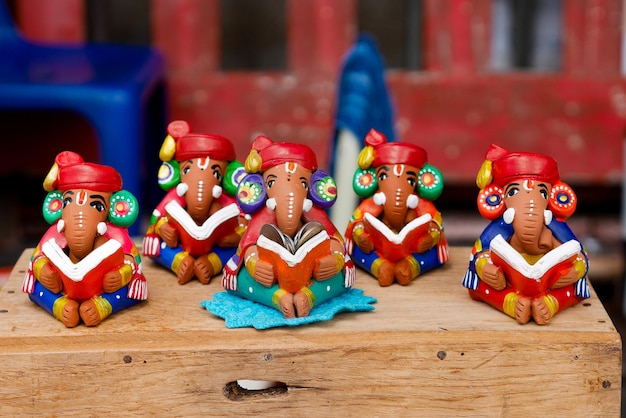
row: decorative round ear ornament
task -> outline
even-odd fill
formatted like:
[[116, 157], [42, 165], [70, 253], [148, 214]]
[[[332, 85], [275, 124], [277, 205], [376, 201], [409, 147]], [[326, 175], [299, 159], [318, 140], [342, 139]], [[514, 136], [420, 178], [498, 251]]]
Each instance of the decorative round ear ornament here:
[[227, 164], [224, 178], [222, 182], [222, 186], [224, 190], [228, 195], [233, 196], [237, 195], [237, 190], [238, 186], [242, 180], [247, 174], [245, 170], [243, 165], [238, 161], [234, 160]]
[[122, 190], [113, 194], [110, 201], [110, 206], [108, 218], [111, 223], [117, 226], [128, 227], [135, 222], [139, 213], [139, 208], [137, 200], [133, 194], [126, 190]]
[[43, 216], [45, 221], [51, 225], [59, 219], [60, 219], [62, 215], [63, 201], [63, 196], [61, 192], [57, 190], [54, 190], [49, 192], [44, 200], [42, 211]]
[[489, 220], [494, 220], [503, 214], [506, 208], [504, 204], [504, 192], [501, 187], [491, 184], [481, 190], [477, 198], [477, 205], [480, 215]]
[[171, 160], [163, 163], [161, 165], [158, 172], [158, 183], [161, 188], [166, 191], [170, 190], [180, 183], [181, 178], [180, 175], [180, 167], [179, 163], [175, 160]]
[[262, 175], [254, 173], [246, 175], [241, 181], [237, 187], [236, 198], [240, 208], [241, 208], [244, 213], [251, 214], [256, 212], [264, 206], [267, 195], [265, 190], [265, 186]]
[[371, 197], [376, 191], [378, 187], [378, 182], [376, 178], [375, 169], [372, 167], [365, 169], [357, 169], [353, 177], [353, 189], [356, 194], [360, 197], [365, 198]]
[[308, 195], [312, 202], [316, 205], [324, 209], [330, 208], [335, 202], [337, 198], [337, 187], [333, 178], [322, 170], [318, 169], [311, 175], [311, 184]]
[[437, 168], [427, 163], [426, 163], [418, 174], [418, 180], [417, 191], [419, 196], [425, 199], [433, 201], [439, 197], [443, 191], [444, 185], [443, 176]]
[[558, 219], [566, 219], [572, 215], [575, 212], [577, 204], [577, 198], [572, 188], [564, 182], [559, 182], [553, 185], [548, 200], [548, 207]]

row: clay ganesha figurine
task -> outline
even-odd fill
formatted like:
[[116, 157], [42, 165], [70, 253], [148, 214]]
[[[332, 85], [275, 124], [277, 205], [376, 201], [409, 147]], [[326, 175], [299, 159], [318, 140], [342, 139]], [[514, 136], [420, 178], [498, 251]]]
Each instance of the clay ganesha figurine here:
[[359, 169], [354, 173], [353, 190], [363, 199], [353, 215], [346, 231], [347, 248], [356, 265], [367, 271], [375, 277], [381, 286], [388, 286], [396, 282], [405, 286], [417, 276], [442, 265], [448, 260], [448, 247], [444, 232], [442, 216], [432, 202], [440, 196], [443, 189], [443, 178], [439, 170], [427, 163], [427, 154], [422, 148], [409, 143], [387, 142], [386, 137], [379, 132], [372, 129], [365, 138], [365, 145], [358, 158]]
[[286, 318], [307, 317], [313, 307], [345, 292], [354, 284], [355, 268], [349, 257], [345, 253], [343, 239], [324, 211], [334, 203], [336, 196], [336, 186], [333, 179], [317, 167], [316, 156], [310, 148], [304, 145], [291, 143], [276, 143], [267, 137], [259, 136], [253, 142], [244, 166], [248, 174], [238, 186], [237, 199], [242, 210], [252, 216], [235, 255], [225, 266], [222, 285], [230, 292], [245, 298], [278, 309]]
[[186, 121], [173, 121], [168, 126], [168, 134], [161, 147], [160, 156], [163, 163], [159, 171], [159, 184], [164, 190], [169, 191], [154, 211], [143, 244], [143, 253], [175, 273], [179, 284], [185, 284], [195, 277], [203, 284], [207, 284], [213, 276], [221, 273], [224, 264], [235, 252], [246, 222], [237, 205], [234, 197], [238, 176], [245, 174], [242, 164], [235, 160], [234, 147], [229, 140], [219, 135], [192, 133]]
[[583, 247], [564, 221], [575, 212], [577, 199], [572, 189], [560, 180], [556, 161], [548, 156], [527, 152], [509, 152], [500, 146], [491, 145], [475, 182], [481, 190], [478, 196], [478, 209], [482, 216], [492, 221], [485, 229], [474, 245], [468, 269], [463, 281], [473, 299], [485, 302], [515, 319], [521, 324], [529, 322], [531, 318], [538, 324], [546, 324], [557, 313], [589, 297], [589, 289], [587, 281], [588, 257]]
[[44, 189], [49, 192], [43, 204], [44, 219], [52, 225], [44, 235], [33, 253], [22, 289], [29, 294], [29, 298], [67, 326], [75, 328], [82, 320], [86, 326], [94, 326], [113, 313], [133, 305], [147, 298], [147, 284], [142, 272], [140, 256], [127, 231], [127, 227], [133, 224], [138, 214], [137, 202], [133, 195], [122, 189], [122, 180], [118, 172], [111, 167], [84, 162], [81, 156], [72, 152], [63, 152], [57, 155], [53, 166], [44, 181]]

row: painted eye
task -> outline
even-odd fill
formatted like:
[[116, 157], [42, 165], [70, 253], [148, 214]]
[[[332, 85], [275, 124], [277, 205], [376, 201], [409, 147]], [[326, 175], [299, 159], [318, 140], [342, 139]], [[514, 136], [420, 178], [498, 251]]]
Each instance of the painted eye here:
[[99, 201], [93, 201], [95, 202], [91, 202], [90, 206], [97, 210], [99, 212], [104, 212], [106, 209], [103, 203]]
[[267, 189], [271, 189], [275, 182], [275, 180], [270, 180], [268, 181], [267, 182], [266, 187]]
[[544, 200], [547, 200], [548, 198], [548, 194], [547, 190], [543, 189], [542, 190], [541, 188], [540, 193]]
[[63, 208], [64, 208], [72, 202], [72, 198], [71, 197], [67, 197], [63, 199]]
[[184, 168], [183, 167], [182, 173], [184, 174], [188, 174], [190, 172], [191, 168], [192, 167], [188, 166]]
[[301, 180], [301, 184], [305, 190], [308, 190], [308, 184], [307, 182], [303, 180], [302, 182]]
[[222, 175], [219, 170], [214, 170], [213, 173], [214, 176], [220, 183], [222, 179]]
[[407, 178], [407, 182], [408, 182], [410, 186], [414, 188], [416, 184], [416, 179], [412, 177], [408, 177], [410, 178]]
[[387, 173], [383, 172], [379, 174], [378, 179], [380, 181], [384, 181], [387, 177], [388, 179], [388, 177]]
[[513, 187], [509, 189], [506, 194], [508, 196], [506, 197], [511, 197], [519, 193], [519, 188], [515, 187]]

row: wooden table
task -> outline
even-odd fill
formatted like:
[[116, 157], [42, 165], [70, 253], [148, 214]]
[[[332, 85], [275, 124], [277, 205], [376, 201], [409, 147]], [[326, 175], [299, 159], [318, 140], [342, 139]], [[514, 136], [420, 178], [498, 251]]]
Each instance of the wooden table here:
[[[449, 264], [412, 282], [408, 287], [379, 288], [376, 281], [359, 271], [357, 286], [378, 299], [373, 312], [339, 314], [333, 321], [292, 328], [277, 328], [266, 330], [225, 328], [223, 320], [207, 312], [198, 304], [222, 288], [217, 278], [205, 287], [195, 280], [181, 287], [169, 272], [145, 260], [145, 270], [151, 294], [149, 301], [114, 315], [95, 328], [68, 329], [30, 301], [20, 288], [31, 250], [24, 252], [0, 293], [0, 416], [14, 416], [31, 413], [80, 415], [203, 416], [473, 416], [619, 416], [621, 388], [621, 339], [595, 292], [590, 299], [557, 315], [547, 327], [530, 323], [523, 326], [485, 304], [471, 300], [461, 285], [469, 254], [468, 248], [452, 248]], [[247, 392], [230, 383], [245, 379], [284, 382], [286, 387]]]

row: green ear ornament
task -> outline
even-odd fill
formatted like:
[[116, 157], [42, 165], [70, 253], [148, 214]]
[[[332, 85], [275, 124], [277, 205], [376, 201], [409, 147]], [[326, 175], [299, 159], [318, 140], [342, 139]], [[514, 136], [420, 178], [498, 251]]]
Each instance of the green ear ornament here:
[[436, 200], [441, 195], [444, 186], [443, 177], [440, 171], [435, 167], [429, 164], [425, 164], [418, 174], [418, 184], [417, 191], [419, 196], [430, 201]]
[[367, 198], [373, 195], [376, 191], [378, 187], [378, 183], [376, 178], [375, 169], [371, 167], [366, 169], [357, 169], [354, 175], [353, 180], [353, 190], [358, 196], [363, 198]]
[[242, 179], [246, 176], [246, 172], [244, 168], [243, 164], [236, 160], [228, 163], [222, 183], [223, 190], [230, 196], [236, 196], [237, 192], [237, 188]]
[[128, 227], [134, 223], [138, 216], [139, 212], [139, 208], [137, 200], [133, 194], [125, 190], [123, 190], [113, 194], [110, 201], [109, 220], [113, 225], [124, 227]]
[[170, 190], [180, 183], [181, 178], [180, 175], [180, 167], [179, 163], [175, 160], [171, 160], [169, 161], [163, 162], [158, 172], [158, 183], [161, 188], [166, 191]]
[[44, 219], [47, 223], [52, 224], [61, 218], [63, 205], [63, 196], [61, 192], [57, 190], [52, 190], [54, 191], [49, 192], [44, 200], [42, 211]]

